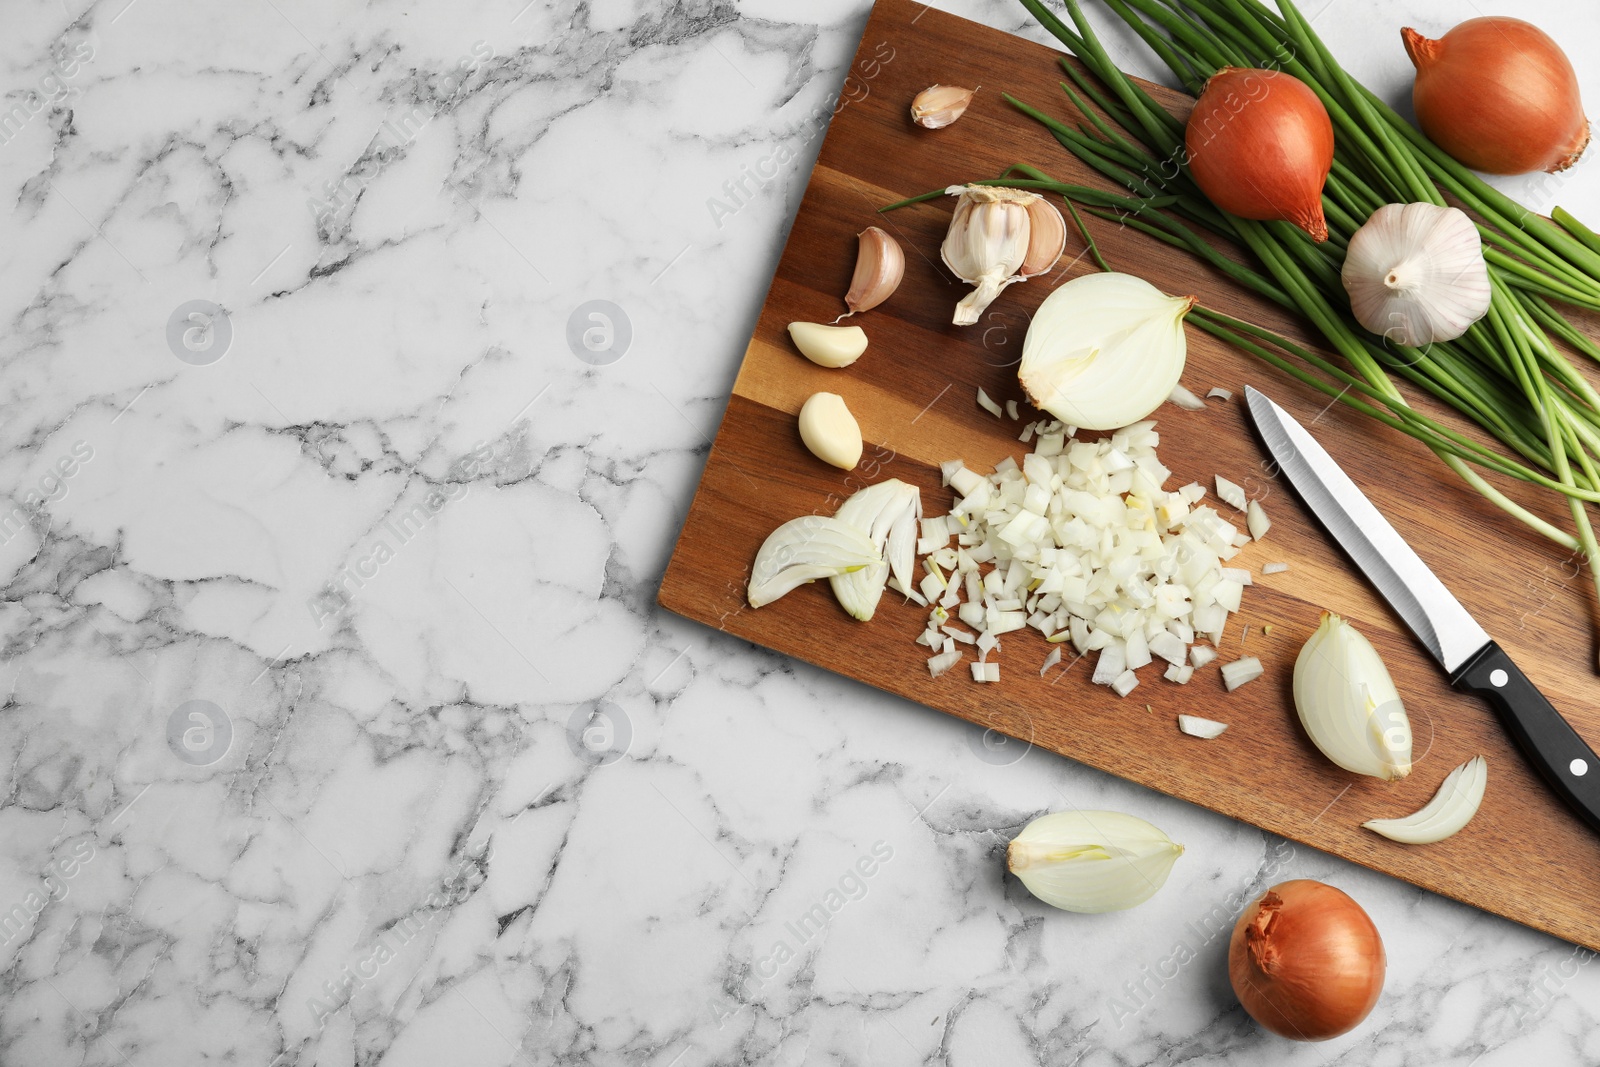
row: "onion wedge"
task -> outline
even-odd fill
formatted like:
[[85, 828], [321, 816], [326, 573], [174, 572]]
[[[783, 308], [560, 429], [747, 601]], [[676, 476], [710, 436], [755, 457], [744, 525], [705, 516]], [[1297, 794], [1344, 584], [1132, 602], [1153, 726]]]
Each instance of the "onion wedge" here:
[[851, 526], [866, 536], [882, 557], [873, 565], [829, 577], [832, 589], [840, 603], [850, 615], [861, 621], [870, 621], [891, 572], [902, 589], [914, 589], [915, 552], [918, 524], [922, 514], [920, 490], [895, 478], [858, 490], [840, 506], [834, 518]]
[[808, 515], [785, 522], [765, 540], [753, 564], [746, 598], [754, 609], [775, 601], [802, 584], [821, 578], [831, 578], [882, 563], [882, 556], [872, 541], [856, 527], [835, 517]]
[[1434, 843], [1448, 838], [1463, 828], [1478, 811], [1487, 783], [1487, 765], [1484, 757], [1478, 756], [1454, 769], [1446, 778], [1434, 796], [1423, 808], [1405, 818], [1367, 821], [1362, 826], [1397, 842], [1412, 844]]

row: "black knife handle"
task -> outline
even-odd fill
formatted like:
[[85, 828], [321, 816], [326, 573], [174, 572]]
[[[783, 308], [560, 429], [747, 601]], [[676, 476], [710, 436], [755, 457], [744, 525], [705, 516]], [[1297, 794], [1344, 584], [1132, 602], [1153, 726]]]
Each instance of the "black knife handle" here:
[[1493, 640], [1457, 671], [1450, 681], [1457, 688], [1474, 693], [1493, 707], [1530, 761], [1558, 795], [1593, 827], [1600, 831], [1600, 759], [1502, 649]]

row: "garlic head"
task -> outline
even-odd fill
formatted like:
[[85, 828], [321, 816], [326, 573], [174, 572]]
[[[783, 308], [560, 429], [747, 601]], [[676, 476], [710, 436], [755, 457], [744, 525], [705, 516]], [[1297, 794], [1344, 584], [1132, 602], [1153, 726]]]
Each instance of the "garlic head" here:
[[1145, 418], [1170, 396], [1182, 373], [1187, 353], [1183, 320], [1196, 298], [1168, 296], [1136, 276], [1112, 272], [1084, 275], [1060, 285], [1040, 305], [1027, 330], [1017, 376], [1032, 403], [1069, 425], [1095, 430], [1117, 429]]
[[1175, 862], [1185, 849], [1147, 821], [1117, 811], [1072, 811], [1047, 814], [1032, 821], [1007, 847], [1007, 867], [1036, 897], [1059, 909], [1083, 913], [1099, 913], [1130, 908], [1148, 899], [1165, 883]]
[[1402, 779], [1411, 772], [1412, 734], [1407, 714], [1391, 678], [1375, 647], [1351, 625], [1335, 614], [1323, 612], [1319, 626], [1297, 656], [1293, 679], [1294, 702], [1301, 722], [1314, 745], [1334, 763], [1347, 770], [1388, 780]]
[[1459, 337], [1489, 310], [1491, 288], [1479, 234], [1473, 221], [1460, 209], [1420, 203], [1382, 205], [1351, 238], [1341, 275], [1355, 318], [1367, 329], [1397, 344], [1415, 347]]
[[946, 193], [960, 197], [940, 252], [945, 265], [960, 279], [977, 288], [959, 302], [952, 322], [957, 325], [972, 325], [1007, 285], [1024, 279], [1018, 273], [1028, 256], [1031, 230], [1028, 206], [1041, 199], [1032, 192], [1001, 187], [971, 185], [947, 187]]

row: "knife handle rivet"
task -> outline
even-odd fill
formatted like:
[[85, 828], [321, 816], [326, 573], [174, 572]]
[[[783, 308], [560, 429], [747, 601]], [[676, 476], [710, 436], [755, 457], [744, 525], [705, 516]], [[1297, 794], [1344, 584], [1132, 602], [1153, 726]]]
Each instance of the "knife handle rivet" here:
[[1574, 758], [1569, 765], [1569, 770], [1574, 776], [1581, 777], [1587, 773], [1588, 767], [1587, 762], [1581, 758]]
[[[1490, 677], [1491, 684], [1497, 688], [1504, 687], [1508, 680], [1508, 675], [1506, 671], [1502, 669], [1496, 669], [1491, 672]], [[1576, 773], [1582, 773], [1581, 771]]]

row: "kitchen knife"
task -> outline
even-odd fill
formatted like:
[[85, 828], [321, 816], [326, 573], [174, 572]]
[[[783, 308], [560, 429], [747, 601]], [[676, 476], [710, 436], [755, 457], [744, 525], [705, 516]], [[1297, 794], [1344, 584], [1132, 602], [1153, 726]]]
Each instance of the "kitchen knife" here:
[[1454, 687], [1480, 696], [1498, 713], [1508, 731], [1554, 791], [1594, 828], [1600, 831], [1600, 759], [1501, 648], [1487, 634], [1302, 425], [1259, 390], [1246, 387], [1247, 406], [1268, 452], [1304, 502], [1444, 669]]

